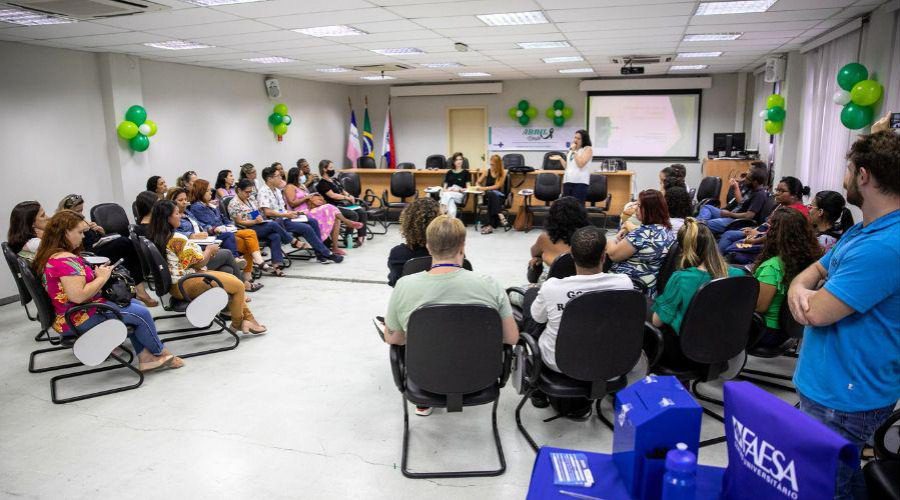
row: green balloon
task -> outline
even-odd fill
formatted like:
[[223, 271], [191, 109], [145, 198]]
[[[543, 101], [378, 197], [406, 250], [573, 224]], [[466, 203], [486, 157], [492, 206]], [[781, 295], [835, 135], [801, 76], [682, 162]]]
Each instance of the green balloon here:
[[274, 126], [274, 130], [275, 134], [281, 136], [285, 135], [288, 130], [288, 126], [283, 123], [281, 123]]
[[558, 110], [562, 110], [565, 106], [563, 101], [559, 99], [556, 99], [553, 104], [553, 108]]
[[850, 92], [851, 100], [854, 103], [860, 106], [869, 106], [877, 102], [882, 97], [883, 89], [881, 84], [874, 80], [866, 79], [855, 84]]
[[546, 110], [545, 115], [547, 118], [552, 120], [555, 116], [554, 112], [554, 108], [551, 107]]
[[841, 123], [849, 129], [854, 130], [860, 129], [871, 123], [873, 118], [873, 109], [868, 106], [861, 106], [852, 102], [845, 105], [841, 113]]
[[128, 121], [132, 122], [136, 125], [139, 126], [144, 123], [147, 117], [146, 109], [141, 106], [137, 105], [133, 105], [126, 111], [125, 118]]
[[779, 107], [783, 108], [785, 104], [785, 100], [781, 95], [777, 94], [772, 94], [767, 97], [766, 106], [768, 108]]
[[150, 146], [150, 141], [148, 137], [142, 134], [140, 134], [133, 137], [129, 142], [130, 146], [134, 151], [141, 152], [145, 151]]
[[285, 104], [281, 103], [279, 104], [278, 104], [274, 107], [273, 112], [282, 115], [287, 115], [288, 113], [288, 108]]
[[538, 113], [537, 109], [533, 107], [529, 107], [526, 111], [525, 114], [531, 119], [532, 119], [536, 117]]
[[786, 113], [784, 108], [779, 106], [771, 107], [767, 110], [767, 120], [775, 122], [781, 122], [785, 119]]
[[768, 134], [775, 135], [781, 133], [783, 129], [783, 122], [778, 122], [766, 120], [765, 125], [765, 130]]
[[527, 114], [522, 114], [522, 116], [518, 117], [518, 122], [523, 126], [527, 125], [529, 123], [530, 119]]
[[138, 126], [134, 123], [130, 121], [123, 121], [118, 125], [117, 130], [118, 135], [123, 139], [128, 140], [132, 139], [134, 137], [139, 134]]
[[562, 116], [557, 116], [553, 118], [553, 121], [556, 126], [563, 126], [565, 122], [565, 118]]
[[511, 107], [508, 111], [508, 116], [513, 119], [517, 119], [517, 108], [515, 107]]
[[528, 101], [523, 99], [518, 102], [517, 108], [522, 111], [525, 112], [530, 107]]
[[562, 115], [565, 119], [569, 119], [573, 116], [573, 112], [572, 108], [566, 107], [565, 106], [562, 110]]
[[868, 72], [864, 65], [857, 63], [849, 63], [840, 69], [837, 75], [837, 84], [843, 89], [849, 92], [858, 83], [868, 78]]
[[282, 123], [283, 121], [283, 115], [276, 113], [272, 113], [268, 118], [269, 123], [274, 126], [275, 126]]

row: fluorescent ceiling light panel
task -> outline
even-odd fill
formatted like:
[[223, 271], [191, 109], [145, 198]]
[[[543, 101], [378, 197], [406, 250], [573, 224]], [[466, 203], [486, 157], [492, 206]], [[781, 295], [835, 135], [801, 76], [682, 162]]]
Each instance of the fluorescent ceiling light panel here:
[[461, 77], [486, 77], [491, 76], [491, 74], [483, 72], [462, 72], [457, 74]]
[[78, 20], [65, 17], [49, 15], [20, 8], [0, 8], [0, 21], [8, 23], [29, 26], [75, 23]]
[[669, 68], [669, 71], [683, 71], [700, 70], [708, 68], [708, 65], [696, 64], [698, 65], [674, 65]]
[[361, 79], [368, 80], [391, 80], [395, 79], [395, 77], [386, 75], [380, 75], [378, 76], [365, 76], [361, 77]]
[[559, 48], [563, 48], [570, 47], [569, 43], [565, 41], [546, 41], [542, 42], [520, 42], [516, 44], [523, 49], [542, 49]]
[[363, 35], [367, 34], [366, 32], [344, 25], [333, 25], [329, 26], [324, 26], [307, 28], [295, 29], [291, 31], [315, 37], [337, 37]]
[[716, 33], [694, 34], [688, 34], [683, 37], [683, 42], [693, 42], [716, 41], [728, 41], [735, 40], [741, 37], [744, 33], [740, 32], [734, 32], [732, 33]]
[[249, 3], [257, 2], [263, 0], [182, 0], [188, 3], [201, 6], [217, 6], [234, 4]]
[[335, 67], [331, 68], [320, 68], [316, 69], [317, 72], [330, 73], [338, 73], [349, 72], [350, 70], [346, 68], [338, 67]]
[[686, 52], [678, 53], [677, 56], [678, 59], [691, 58], [699, 58], [720, 57], [723, 52], [719, 51], [712, 52]]
[[695, 14], [699, 16], [706, 15], [736, 14], [765, 12], [778, 0], [742, 0], [740, 1], [729, 1], [701, 2]]
[[241, 59], [244, 61], [265, 64], [275, 64], [284, 63], [295, 62], [296, 60], [288, 58], [282, 57], [260, 57], [256, 58]]
[[561, 57], [556, 57], [542, 58], [543, 62], [550, 64], [556, 63], [579, 62], [585, 60], [580, 56], [559, 56]]
[[197, 49], [212, 48], [213, 46], [193, 42], [178, 40], [171, 40], [171, 41], [143, 43], [145, 46], [169, 50], [184, 50]]
[[565, 74], [572, 73], [592, 73], [595, 71], [591, 68], [571, 68], [569, 69], [563, 69], [559, 70], [559, 73]]
[[533, 24], [546, 24], [548, 21], [541, 11], [529, 11], [527, 12], [519, 12], [479, 15], [476, 15], [481, 21], [490, 26], [532, 25]]
[[426, 53], [420, 49], [411, 47], [404, 47], [400, 48], [375, 49], [371, 51], [383, 55], [395, 56], [396, 55], [420, 55]]

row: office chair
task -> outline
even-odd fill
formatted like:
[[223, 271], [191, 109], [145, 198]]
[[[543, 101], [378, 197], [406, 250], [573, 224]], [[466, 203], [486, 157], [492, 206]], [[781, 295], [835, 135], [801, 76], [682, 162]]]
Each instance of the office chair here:
[[558, 155], [564, 158], [566, 157], [566, 154], [558, 151], [550, 151], [544, 154], [542, 162], [542, 170], [564, 170], [562, 163], [558, 160], [554, 160], [550, 159], [551, 156]]
[[[524, 195], [524, 210], [533, 214], [539, 212], [547, 212], [552, 201], [556, 200], [560, 197], [562, 189], [561, 177], [557, 174], [553, 173], [542, 173], [536, 174], [534, 190], [532, 195]], [[545, 203], [543, 206], [532, 204], [532, 197]]]
[[367, 156], [362, 156], [357, 159], [357, 168], [364, 169], [373, 169], [377, 168], [377, 166], [374, 158]]
[[[418, 257], [408, 260], [403, 267], [401, 277], [430, 270], [432, 262], [432, 256], [426, 256], [424, 257]], [[469, 271], [473, 271], [473, 267], [468, 259], [464, 259], [463, 264], [463, 268]]]
[[693, 212], [695, 216], [699, 213], [700, 208], [704, 205], [709, 204], [718, 207], [720, 204], [719, 198], [722, 186], [722, 179], [718, 177], [709, 176], [702, 179], [696, 191], [696, 202], [693, 208]]
[[[384, 191], [382, 197], [382, 205], [385, 209], [389, 217], [391, 209], [402, 211], [405, 207], [409, 205], [407, 198], [418, 199], [418, 191], [415, 184], [415, 178], [412, 172], [408, 171], [396, 171], [391, 174], [389, 190]], [[396, 198], [400, 198], [400, 202], [390, 202], [388, 194]], [[399, 224], [399, 216], [397, 222], [389, 221], [388, 224]]]
[[427, 157], [425, 161], [425, 169], [442, 169], [447, 168], [447, 161], [445, 156], [441, 154], [435, 154]]
[[[362, 194], [361, 182], [358, 174], [354, 172], [340, 172], [338, 179], [346, 192], [363, 202], [368, 217], [367, 239], [372, 239], [375, 234], [386, 235], [389, 224], [387, 218], [387, 209], [383, 204], [383, 200], [376, 195], [371, 189], [366, 189], [365, 195]], [[380, 230], [374, 230], [378, 225], [382, 226]]]
[[519, 153], [510, 153], [502, 156], [502, 161], [503, 167], [507, 170], [512, 167], [520, 167], [526, 165], [525, 160], [523, 155]]
[[874, 447], [876, 458], [864, 466], [863, 472], [867, 487], [867, 493], [869, 497], [875, 499], [900, 500], [900, 428], [897, 424], [900, 420], [900, 410], [896, 410], [874, 433]]
[[[589, 205], [585, 207], [588, 215], [603, 215], [603, 224], [602, 229], [606, 229], [611, 201], [611, 194], [608, 193], [606, 176], [601, 174], [590, 174], [589, 183], [586, 197], [586, 201]], [[599, 207], [597, 203], [603, 203]]]

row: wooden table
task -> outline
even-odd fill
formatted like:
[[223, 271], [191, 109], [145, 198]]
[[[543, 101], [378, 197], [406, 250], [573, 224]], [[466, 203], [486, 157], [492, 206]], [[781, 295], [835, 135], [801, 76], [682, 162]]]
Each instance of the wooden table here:
[[727, 194], [730, 179], [737, 179], [741, 173], [748, 172], [754, 160], [716, 159], [709, 159], [707, 158], [703, 160], [701, 171], [703, 176], [713, 176], [722, 178], [722, 187], [720, 193], [720, 206], [723, 207], [727, 204]]
[[[609, 214], [614, 215], [620, 214], [625, 204], [631, 200], [633, 172], [629, 171], [616, 171], [614, 172], [592, 172], [601, 174], [607, 177], [607, 190], [612, 196]], [[385, 190], [389, 191], [391, 174], [403, 170], [383, 169], [354, 169], [342, 170], [348, 172], [356, 172], [359, 176], [362, 190], [370, 189], [380, 196]], [[562, 177], [564, 172], [555, 170], [551, 171], [537, 170], [525, 175], [524, 179], [519, 175], [514, 175], [511, 179], [514, 194], [512, 210], [513, 215], [523, 203], [523, 197], [517, 194], [521, 190], [534, 188], [536, 176], [540, 173], [552, 173]], [[407, 171], [413, 172], [417, 189], [421, 196], [426, 196], [424, 190], [428, 187], [441, 185], [447, 169], [432, 170], [416, 169]], [[469, 196], [469, 201], [465, 207], [459, 207], [464, 211], [473, 211], [476, 196]], [[472, 168], [473, 182], [480, 171]], [[400, 201], [395, 198], [389, 195], [389, 201]]]

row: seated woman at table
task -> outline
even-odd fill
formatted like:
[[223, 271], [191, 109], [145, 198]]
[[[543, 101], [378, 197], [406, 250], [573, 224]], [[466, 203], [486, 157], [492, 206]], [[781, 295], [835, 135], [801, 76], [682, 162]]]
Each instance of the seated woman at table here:
[[339, 255], [346, 255], [345, 251], [339, 248], [340, 222], [354, 230], [362, 229], [362, 223], [353, 221], [345, 217], [337, 206], [327, 203], [322, 195], [317, 192], [313, 193], [301, 182], [301, 169], [295, 166], [289, 170], [284, 191], [284, 199], [290, 209], [303, 213], [317, 222], [319, 227], [322, 241], [331, 240], [331, 251]]
[[219, 170], [215, 184], [216, 195], [219, 199], [235, 195], [235, 179], [231, 170]]
[[400, 216], [400, 232], [404, 242], [392, 248], [389, 254], [387, 265], [389, 270], [388, 281], [389, 286], [393, 287], [402, 276], [403, 267], [408, 260], [420, 257], [426, 257], [430, 255], [426, 247], [426, 231], [429, 223], [440, 214], [438, 202], [429, 197], [416, 199], [404, 208]]
[[318, 167], [321, 178], [318, 182], [316, 188], [318, 193], [322, 195], [327, 202], [338, 207], [342, 215], [349, 220], [361, 223], [361, 227], [357, 229], [356, 245], [360, 246], [365, 242], [368, 217], [364, 202], [345, 192], [340, 182], [335, 179], [335, 169], [333, 163], [326, 159], [320, 161]]
[[583, 204], [574, 197], [567, 196], [557, 199], [551, 203], [545, 223], [545, 229], [539, 236], [531, 248], [531, 258], [527, 274], [529, 283], [536, 283], [540, 282], [545, 265], [550, 266], [556, 258], [565, 253], [570, 253], [571, 237], [577, 229], [590, 225], [587, 213]]
[[11, 212], [7, 240], [10, 250], [31, 263], [39, 247], [44, 230], [49, 219], [42, 207], [37, 201], [25, 201], [17, 204]]
[[484, 201], [487, 207], [487, 223], [482, 227], [481, 234], [491, 234], [495, 227], [504, 227], [510, 225], [502, 211], [502, 207], [508, 193], [503, 192], [507, 173], [503, 166], [501, 157], [495, 154], [490, 157], [490, 167], [480, 174], [475, 184], [483, 191]]
[[671, 232], [668, 209], [662, 193], [656, 190], [650, 189], [639, 193], [638, 212], [642, 225], [630, 232], [624, 228], [618, 233], [615, 239], [607, 243], [607, 254], [613, 262], [610, 272], [627, 274], [635, 284], [635, 287], [649, 297], [655, 297], [656, 290], [657, 275], [672, 243], [675, 239]]
[[[219, 249], [217, 244], [210, 245], [203, 249], [195, 242], [174, 230], [180, 225], [180, 213], [174, 202], [165, 200], [156, 204], [153, 209], [149, 231], [149, 239], [166, 259], [173, 283], [169, 291], [174, 298], [183, 299], [177, 283], [182, 277], [200, 271], [216, 277], [222, 284], [229, 297], [228, 304], [231, 320], [231, 327], [246, 334], [264, 334], [267, 328], [257, 322], [246, 303], [245, 288], [240, 279], [231, 274], [214, 270], [207, 270], [207, 265]], [[200, 279], [191, 279], [183, 283], [184, 288], [190, 297], [195, 297], [212, 287]]]
[[[128, 335], [138, 359], [139, 371], [146, 372], [162, 367], [179, 368], [185, 363], [167, 350], [159, 338], [152, 315], [145, 306], [133, 299], [125, 308], [106, 301], [101, 294], [102, 288], [110, 277], [113, 269], [109, 263], [93, 268], [79, 255], [85, 233], [90, 229], [82, 214], [65, 209], [56, 213], [47, 223], [41, 244], [32, 265], [36, 274], [43, 277], [44, 286], [51, 300], [56, 316], [52, 326], [59, 335], [70, 337], [76, 335], [64, 315], [76, 305], [92, 302], [99, 302], [122, 312], [122, 321], [132, 328]], [[114, 316], [110, 313], [92, 308], [71, 315], [71, 324], [81, 333]]]
[[464, 169], [465, 158], [461, 152], [456, 152], [451, 157], [449, 161], [450, 168], [446, 173], [442, 184], [443, 189], [440, 196], [440, 203], [442, 211], [451, 217], [455, 218], [457, 211], [457, 204], [462, 202], [464, 198], [464, 192], [471, 182], [471, 176], [468, 170]]

